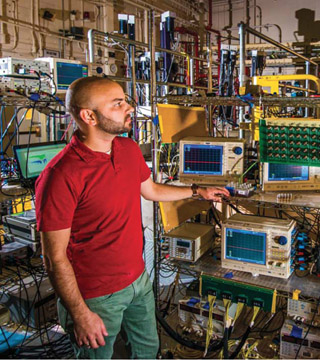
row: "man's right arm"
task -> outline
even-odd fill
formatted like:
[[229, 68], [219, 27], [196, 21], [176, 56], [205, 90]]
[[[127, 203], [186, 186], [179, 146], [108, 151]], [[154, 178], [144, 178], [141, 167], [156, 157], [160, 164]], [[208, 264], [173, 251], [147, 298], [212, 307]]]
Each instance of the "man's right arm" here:
[[104, 324], [101, 318], [95, 313], [88, 308], [79, 290], [74, 272], [66, 253], [68, 244], [70, 237], [70, 228], [56, 231], [41, 232], [42, 248], [45, 266], [52, 284], [55, 290], [70, 314], [74, 323], [74, 332], [79, 346], [86, 345], [95, 348], [105, 345], [104, 336], [108, 335]]

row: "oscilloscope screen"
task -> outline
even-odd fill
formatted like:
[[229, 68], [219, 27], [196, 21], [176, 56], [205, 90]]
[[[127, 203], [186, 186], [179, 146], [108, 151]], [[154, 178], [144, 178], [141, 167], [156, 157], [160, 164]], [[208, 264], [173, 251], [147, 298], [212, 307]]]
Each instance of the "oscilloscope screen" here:
[[222, 175], [223, 171], [222, 160], [223, 162], [223, 146], [214, 145], [198, 144], [185, 144], [183, 148], [184, 161], [183, 163], [184, 167], [183, 172], [186, 174], [219, 175]]
[[266, 234], [264, 233], [250, 231], [230, 228], [226, 228], [225, 245], [225, 258], [233, 260], [242, 261], [258, 264], [265, 265], [266, 261]]
[[61, 62], [57, 62], [56, 66], [57, 70], [57, 86], [59, 90], [67, 90], [69, 86], [73, 81], [83, 77], [88, 77], [88, 66], [86, 65], [70, 63]]
[[275, 164], [269, 163], [268, 176], [268, 181], [305, 181], [309, 180], [309, 167], [307, 166], [301, 166], [282, 164]]

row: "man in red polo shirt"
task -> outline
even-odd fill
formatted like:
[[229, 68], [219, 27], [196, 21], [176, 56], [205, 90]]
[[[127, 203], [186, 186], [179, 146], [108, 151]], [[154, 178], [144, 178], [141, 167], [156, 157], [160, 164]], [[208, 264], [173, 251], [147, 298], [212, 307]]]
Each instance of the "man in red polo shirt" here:
[[[55, 157], [41, 174], [36, 184], [36, 208], [38, 228], [41, 233], [44, 260], [51, 281], [59, 297], [58, 310], [61, 324], [70, 334], [78, 358], [111, 358], [115, 339], [122, 324], [126, 330], [133, 358], [156, 358], [158, 345], [152, 288], [142, 258], [142, 236], [140, 196], [152, 201], [172, 201], [192, 197], [191, 187], [177, 187], [153, 183], [150, 177], [150, 172], [137, 145], [130, 139], [116, 136], [131, 130], [131, 114], [134, 109], [126, 102], [124, 92], [119, 84], [103, 78], [84, 78], [76, 81], [69, 88], [66, 98], [67, 109], [78, 124], [78, 129], [68, 146]], [[219, 196], [230, 196], [225, 188], [197, 188], [199, 195], [206, 199], [219, 200]]]

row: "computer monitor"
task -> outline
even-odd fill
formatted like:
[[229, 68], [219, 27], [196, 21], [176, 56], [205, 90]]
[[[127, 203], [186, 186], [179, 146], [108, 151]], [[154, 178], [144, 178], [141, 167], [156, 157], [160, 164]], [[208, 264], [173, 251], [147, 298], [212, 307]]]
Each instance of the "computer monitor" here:
[[49, 162], [66, 146], [66, 141], [56, 141], [54, 142], [39, 143], [33, 144], [15, 145], [13, 148], [15, 156], [17, 162], [18, 170], [22, 179], [36, 179]]
[[244, 140], [232, 138], [198, 137], [188, 137], [180, 140], [180, 152], [179, 173], [180, 181], [187, 184], [194, 183], [209, 185], [225, 185], [236, 177], [243, 173], [244, 161]]
[[266, 261], [266, 233], [228, 228], [226, 228], [225, 245], [225, 259], [249, 262], [251, 263], [265, 265]]
[[267, 163], [263, 164], [263, 190], [267, 191], [292, 190], [313, 190], [320, 189], [320, 167], [313, 167], [298, 165]]

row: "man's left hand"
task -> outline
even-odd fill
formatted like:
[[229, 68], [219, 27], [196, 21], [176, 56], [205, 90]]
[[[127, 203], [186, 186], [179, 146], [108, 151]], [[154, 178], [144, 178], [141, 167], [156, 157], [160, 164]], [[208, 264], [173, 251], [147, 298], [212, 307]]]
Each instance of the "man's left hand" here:
[[218, 187], [209, 187], [207, 188], [203, 187], [199, 187], [197, 191], [197, 192], [203, 199], [208, 200], [212, 200], [217, 202], [221, 202], [224, 198], [226, 199], [230, 197], [230, 193], [229, 192], [226, 188]]

